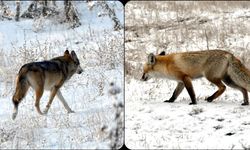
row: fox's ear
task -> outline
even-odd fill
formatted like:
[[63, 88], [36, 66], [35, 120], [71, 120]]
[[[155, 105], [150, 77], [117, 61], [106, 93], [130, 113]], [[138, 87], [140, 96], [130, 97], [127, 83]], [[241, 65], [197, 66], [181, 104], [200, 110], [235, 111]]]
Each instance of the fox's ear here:
[[165, 51], [163, 51], [158, 55], [166, 55]]
[[69, 55], [69, 51], [66, 49], [64, 53], [64, 55]]
[[151, 52], [148, 56], [148, 64], [153, 65], [155, 64], [156, 58], [155, 60], [155, 55], [152, 53]]

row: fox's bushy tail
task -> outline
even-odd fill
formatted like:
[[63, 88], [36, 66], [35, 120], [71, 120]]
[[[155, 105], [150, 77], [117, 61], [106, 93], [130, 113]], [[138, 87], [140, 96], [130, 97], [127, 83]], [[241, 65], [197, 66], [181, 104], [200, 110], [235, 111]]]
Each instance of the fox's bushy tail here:
[[242, 64], [240, 60], [235, 57], [236, 56], [231, 55], [229, 59], [229, 64], [228, 71], [227, 69], [228, 74], [235, 83], [240, 86], [244, 88], [248, 91], [250, 91], [250, 70], [249, 70]]

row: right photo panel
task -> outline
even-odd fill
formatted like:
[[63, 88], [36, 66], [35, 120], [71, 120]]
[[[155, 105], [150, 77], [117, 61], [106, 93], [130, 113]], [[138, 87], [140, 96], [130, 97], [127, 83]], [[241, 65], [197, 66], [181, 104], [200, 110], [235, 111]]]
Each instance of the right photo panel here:
[[250, 113], [248, 95], [250, 87], [250, 2], [246, 1], [167, 1], [156, 2], [146, 1], [142, 2], [130, 1], [125, 6], [125, 145], [131, 149], [250, 149], [250, 143], [249, 137], [250, 131], [250, 122], [249, 117]]

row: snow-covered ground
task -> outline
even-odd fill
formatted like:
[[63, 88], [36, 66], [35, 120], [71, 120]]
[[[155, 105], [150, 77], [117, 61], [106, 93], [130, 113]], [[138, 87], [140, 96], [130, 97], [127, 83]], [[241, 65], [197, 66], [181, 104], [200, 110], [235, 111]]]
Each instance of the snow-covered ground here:
[[184, 51], [189, 51], [211, 49], [221, 49], [228, 50], [240, 59], [249, 69], [250, 57], [249, 43], [250, 29], [250, 2], [141, 2], [129, 2], [125, 7], [125, 73], [125, 143], [128, 148], [135, 149], [143, 149], [147, 148], [154, 149], [237, 149], [250, 148], [250, 142], [249, 138], [250, 130], [250, 111], [249, 106], [240, 106], [243, 101], [243, 97], [240, 91], [227, 87], [226, 91], [218, 98], [211, 103], [206, 102], [205, 99], [216, 91], [217, 87], [212, 84], [205, 79], [197, 79], [192, 82], [197, 99], [198, 105], [188, 105], [191, 101], [189, 96], [186, 90], [183, 91], [174, 103], [162, 103], [171, 97], [176, 85], [175, 81], [164, 79], [151, 79], [146, 82], [140, 81], [142, 74], [142, 65], [146, 60], [149, 53], [158, 53], [164, 50], [168, 53]]
[[[98, 17], [98, 14], [103, 11], [99, 6], [89, 10], [87, 2], [72, 2], [77, 8], [81, 23], [80, 27], [72, 29], [67, 23], [63, 24], [59, 23], [60, 18], [42, 18], [35, 20], [21, 18], [19, 22], [12, 20], [6, 20], [0, 21], [0, 103], [0, 148], [12, 148], [33, 149], [40, 148], [44, 149], [65, 148], [108, 148], [109, 140], [108, 133], [101, 131], [102, 125], [111, 126], [115, 116], [112, 99], [108, 92], [110, 82], [114, 82], [118, 87], [123, 88], [123, 67], [124, 50], [123, 46], [124, 40], [123, 30], [118, 31], [114, 31], [112, 21], [108, 16]], [[21, 66], [25, 63], [33, 61], [39, 61], [63, 55], [66, 48], [70, 50], [74, 50], [78, 56], [84, 72], [80, 75], [76, 74], [61, 88], [62, 93], [69, 105], [76, 113], [68, 114], [56, 96], [46, 117], [38, 114], [34, 106], [34, 90], [30, 89], [27, 95], [20, 104], [17, 118], [13, 121], [11, 117], [13, 109], [12, 98], [14, 91], [14, 81], [17, 73]], [[123, 13], [123, 5], [119, 2], [107, 2], [115, 11], [119, 20], [124, 24]], [[44, 109], [49, 97], [49, 92], [45, 92], [41, 100], [41, 109]], [[14, 13], [15, 11], [15, 2], [5, 2]], [[21, 13], [25, 10], [30, 2], [21, 2]], [[64, 6], [62, 1], [58, 1], [57, 6], [63, 11]], [[123, 102], [123, 89], [117, 99]], [[119, 143], [123, 143], [122, 137]]]

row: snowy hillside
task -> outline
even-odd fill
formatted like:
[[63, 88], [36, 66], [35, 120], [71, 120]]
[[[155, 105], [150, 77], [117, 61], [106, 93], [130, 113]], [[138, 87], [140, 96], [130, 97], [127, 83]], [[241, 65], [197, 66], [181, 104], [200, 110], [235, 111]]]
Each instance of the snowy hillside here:
[[250, 148], [250, 142], [249, 138], [250, 130], [250, 106], [240, 106], [243, 101], [243, 97], [240, 91], [227, 87], [226, 91], [218, 98], [211, 103], [206, 102], [205, 99], [216, 91], [217, 87], [203, 78], [192, 81], [196, 95], [198, 104], [196, 105], [188, 105], [191, 101], [189, 96], [186, 90], [183, 91], [174, 103], [162, 103], [171, 97], [176, 85], [175, 81], [164, 79], [151, 79], [145, 83], [139, 80], [142, 75], [142, 65], [147, 59], [147, 55], [152, 52], [158, 54], [164, 50], [168, 53], [212, 49], [221, 49], [229, 51], [241, 60], [250, 69], [250, 49], [249, 45], [250, 37], [250, 2], [185, 2], [129, 2], [125, 7], [125, 59], [125, 131], [125, 143], [128, 148], [173, 149], [237, 149]]
[[[102, 131], [101, 128], [105, 125], [109, 127], [114, 124], [115, 110], [113, 106], [113, 97], [108, 92], [110, 82], [114, 82], [118, 87], [123, 88], [123, 67], [124, 50], [123, 46], [124, 40], [123, 30], [114, 31], [114, 23], [108, 15], [99, 15], [107, 12], [102, 7], [92, 7], [94, 3], [89, 4], [85, 2], [77, 1], [72, 1], [77, 11], [82, 25], [73, 29], [69, 23], [61, 23], [63, 15], [47, 17], [40, 17], [32, 19], [20, 18], [19, 22], [1, 17], [0, 26], [0, 103], [0, 149], [9, 148], [33, 149], [74, 148], [108, 148], [110, 143], [107, 132]], [[13, 121], [11, 117], [13, 109], [12, 98], [15, 86], [14, 85], [15, 77], [18, 71], [23, 64], [34, 61], [48, 60], [54, 57], [62, 56], [66, 49], [74, 50], [78, 56], [83, 70], [82, 74], [75, 74], [69, 81], [65, 83], [61, 89], [62, 93], [69, 105], [76, 112], [72, 114], [68, 114], [56, 96], [46, 117], [38, 114], [34, 107], [35, 99], [34, 89], [30, 89], [27, 95], [20, 104], [17, 118]], [[123, 26], [124, 22], [123, 5], [118, 2], [106, 2], [114, 10], [118, 19]], [[15, 2], [4, 2], [8, 6], [9, 16], [13, 18], [15, 11]], [[49, 97], [49, 92], [44, 92], [40, 105], [43, 111]], [[64, 4], [61, 0], [56, 3], [56, 9], [63, 13]], [[31, 2], [21, 2], [21, 13], [23, 13]], [[118, 101], [123, 101], [123, 90], [117, 96]], [[117, 143], [119, 147], [123, 141], [123, 136], [121, 135], [120, 141]], [[0, 15], [4, 14], [1, 9]]]

